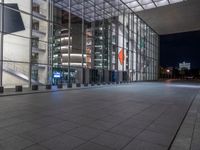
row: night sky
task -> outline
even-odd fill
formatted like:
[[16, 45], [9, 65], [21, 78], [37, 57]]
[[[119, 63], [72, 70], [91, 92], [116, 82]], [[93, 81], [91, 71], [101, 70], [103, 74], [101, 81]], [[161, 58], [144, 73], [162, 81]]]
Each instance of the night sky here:
[[185, 61], [185, 62], [189, 62], [191, 63], [191, 67], [194, 69], [200, 68], [200, 31], [195, 31], [197, 32], [192, 32], [173, 34], [160, 36], [160, 65], [163, 67], [178, 67], [179, 63]]

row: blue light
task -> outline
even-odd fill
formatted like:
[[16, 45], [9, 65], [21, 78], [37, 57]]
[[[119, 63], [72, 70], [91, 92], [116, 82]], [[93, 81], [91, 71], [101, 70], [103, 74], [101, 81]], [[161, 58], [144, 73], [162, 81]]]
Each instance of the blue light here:
[[53, 75], [54, 78], [60, 78], [61, 77], [61, 73], [59, 72], [54, 72]]

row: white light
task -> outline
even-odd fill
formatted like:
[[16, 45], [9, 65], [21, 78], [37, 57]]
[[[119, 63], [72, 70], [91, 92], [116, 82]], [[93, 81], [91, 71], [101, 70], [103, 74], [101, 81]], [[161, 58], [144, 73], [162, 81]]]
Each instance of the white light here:
[[140, 6], [133, 8], [133, 12], [134, 10], [135, 12], [143, 10], [144, 9]]
[[[184, 0], [138, 0], [138, 3], [136, 0], [132, 2], [123, 0], [132, 10], [136, 12], [141, 11], [145, 9], [146, 11], [146, 9], [150, 9], [158, 7], [165, 6], [167, 5], [176, 3], [186, 1]], [[141, 4], [142, 6], [142, 7], [140, 6]], [[137, 4], [139, 3], [140, 5]]]
[[[70, 63], [70, 66], [82, 66], [82, 63]], [[68, 65], [68, 63], [62, 63], [62, 65]], [[86, 63], [83, 63], [84, 66], [86, 66]]]
[[152, 3], [152, 0], [138, 0], [140, 4], [144, 5], [147, 4]]
[[170, 0], [171, 5], [172, 4], [180, 2], [183, 2], [185, 0]]
[[[69, 49], [69, 46], [61, 46], [61, 49]], [[71, 45], [70, 48], [72, 47]]]
[[[82, 56], [82, 54], [70, 54], [70, 57], [82, 57]], [[62, 56], [68, 56], [68, 54], [62, 54]], [[86, 54], [83, 55], [85, 58], [86, 56]]]
[[156, 8], [155, 7], [155, 5], [153, 3], [149, 3], [151, 4], [144, 5], [142, 6], [146, 9]]
[[161, 1], [156, 2], [154, 3], [158, 6], [164, 6], [169, 4], [168, 0], [163, 0]]
[[184, 85], [179, 84], [181, 85], [175, 84], [167, 84], [167, 86], [174, 87], [187, 88], [195, 88], [199, 89], [200, 87], [200, 86], [196, 85], [188, 85], [182, 84]]
[[137, 1], [133, 1], [133, 2], [126, 4], [131, 8], [140, 6], [139, 5]]
[[[68, 40], [69, 40], [69, 37], [65, 37], [61, 38], [61, 41]], [[72, 37], [70, 37], [70, 40], [72, 40]]]

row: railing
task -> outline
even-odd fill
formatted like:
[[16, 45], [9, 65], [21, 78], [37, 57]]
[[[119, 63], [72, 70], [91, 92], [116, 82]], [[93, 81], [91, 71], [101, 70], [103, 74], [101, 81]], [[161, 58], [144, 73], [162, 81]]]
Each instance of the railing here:
[[45, 33], [47, 32], [47, 30], [46, 26], [40, 25], [39, 26], [35, 26], [32, 28], [34, 32], [35, 31]]
[[18, 62], [14, 62], [11, 60], [5, 57], [3, 57], [4, 59], [3, 65], [3, 69], [7, 71], [13, 71], [11, 72], [17, 76], [19, 76], [27, 80], [29, 76], [29, 70], [27, 66], [26, 68], [26, 64], [28, 67], [28, 64]]
[[44, 18], [46, 18], [47, 14], [47, 10], [45, 9], [40, 8], [38, 12], [38, 10], [33, 10], [33, 15], [37, 17]]
[[32, 47], [36, 49], [43, 50], [45, 51], [47, 48], [47, 43], [39, 41], [40, 40], [34, 40], [33, 38], [32, 43]]

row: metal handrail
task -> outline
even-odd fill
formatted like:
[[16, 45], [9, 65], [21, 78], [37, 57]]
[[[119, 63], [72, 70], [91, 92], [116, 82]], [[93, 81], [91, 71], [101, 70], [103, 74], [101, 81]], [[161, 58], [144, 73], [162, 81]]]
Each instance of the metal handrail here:
[[11, 61], [12, 60], [6, 57], [2, 57], [5, 59], [3, 60], [8, 60], [3, 62], [4, 65], [2, 66], [6, 69], [9, 69], [13, 71], [21, 73], [26, 76], [29, 76], [29, 73], [27, 69], [24, 69], [26, 68], [22, 65], [17, 63], [14, 63]]

